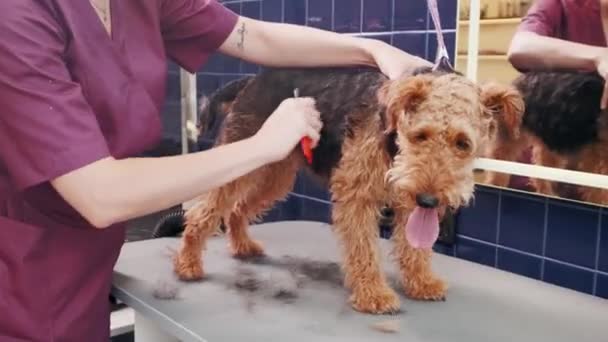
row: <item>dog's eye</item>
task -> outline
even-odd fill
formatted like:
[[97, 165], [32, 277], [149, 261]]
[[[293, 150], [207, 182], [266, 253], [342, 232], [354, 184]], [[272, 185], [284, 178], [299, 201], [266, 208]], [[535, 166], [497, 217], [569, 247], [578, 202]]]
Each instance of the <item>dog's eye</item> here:
[[418, 143], [426, 141], [428, 138], [428, 134], [425, 132], [418, 132], [413, 136], [413, 140]]
[[455, 144], [458, 149], [464, 151], [469, 151], [471, 147], [471, 144], [469, 140], [464, 137], [459, 137], [458, 139], [457, 137]]

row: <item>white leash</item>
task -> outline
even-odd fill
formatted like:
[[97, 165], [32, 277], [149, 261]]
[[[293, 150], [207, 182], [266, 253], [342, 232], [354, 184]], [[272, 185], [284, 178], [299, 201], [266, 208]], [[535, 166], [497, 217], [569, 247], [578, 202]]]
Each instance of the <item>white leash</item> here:
[[449, 54], [443, 37], [438, 8], [437, 0], [427, 0], [427, 3], [429, 11], [435, 27], [437, 39], [437, 54], [433, 70], [442, 69], [454, 70], [450, 62]]

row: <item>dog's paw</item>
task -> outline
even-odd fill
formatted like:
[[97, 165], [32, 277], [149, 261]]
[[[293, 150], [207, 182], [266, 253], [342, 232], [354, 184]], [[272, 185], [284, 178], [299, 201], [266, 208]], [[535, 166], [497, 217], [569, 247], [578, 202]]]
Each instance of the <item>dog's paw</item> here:
[[264, 256], [264, 247], [257, 241], [250, 240], [245, 243], [240, 243], [232, 245], [232, 256], [238, 259], [246, 259]]
[[232, 254], [234, 258], [241, 259], [246, 259], [264, 256], [265, 255], [263, 246], [257, 241], [249, 240], [248, 242], [235, 244], [232, 247]]
[[374, 289], [359, 289], [353, 293], [350, 299], [351, 304], [354, 309], [360, 312], [376, 314], [394, 314], [400, 312], [400, 301], [397, 294], [389, 287]]
[[448, 285], [444, 281], [438, 278], [434, 277], [427, 277], [418, 280], [417, 282], [407, 281], [405, 283], [405, 291], [407, 296], [413, 299], [419, 300], [436, 301], [445, 301], [446, 299]]
[[204, 275], [202, 267], [202, 261], [195, 262], [182, 258], [176, 257], [174, 263], [174, 270], [179, 279], [183, 281], [194, 281], [201, 280]]

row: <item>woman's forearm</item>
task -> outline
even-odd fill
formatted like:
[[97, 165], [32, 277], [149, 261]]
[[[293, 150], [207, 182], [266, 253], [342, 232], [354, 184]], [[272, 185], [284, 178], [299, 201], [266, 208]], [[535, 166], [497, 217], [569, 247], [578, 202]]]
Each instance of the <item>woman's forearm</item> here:
[[304, 26], [281, 23], [264, 22], [241, 17], [233, 32], [219, 50], [225, 53], [261, 65], [276, 67], [291, 67], [359, 65], [366, 65], [375, 66], [374, 58], [369, 52], [373, 45], [380, 42], [370, 39], [360, 38]]
[[510, 62], [517, 70], [524, 71], [534, 69], [573, 69], [590, 71], [595, 70], [597, 61], [603, 52], [602, 48], [539, 35], [534, 33], [526, 32], [520, 32], [515, 35], [509, 49], [508, 56]]
[[256, 169], [268, 162], [267, 158], [254, 147], [250, 138], [242, 141], [201, 152], [184, 155], [155, 158], [134, 158], [121, 160], [107, 159], [99, 161], [56, 179], [52, 183], [61, 195], [92, 224], [99, 228], [104, 228], [112, 224], [156, 212], [187, 201], [205, 192], [231, 181]]

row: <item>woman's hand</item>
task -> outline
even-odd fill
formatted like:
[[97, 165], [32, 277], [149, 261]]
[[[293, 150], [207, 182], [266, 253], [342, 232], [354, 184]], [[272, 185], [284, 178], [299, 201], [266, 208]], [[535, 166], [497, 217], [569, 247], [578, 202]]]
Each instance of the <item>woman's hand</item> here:
[[303, 98], [290, 98], [283, 101], [266, 121], [253, 138], [255, 142], [256, 148], [260, 148], [267, 155], [271, 162], [279, 161], [287, 157], [299, 143], [302, 138], [307, 137], [311, 138], [311, 146], [315, 148], [320, 137], [320, 132], [322, 125], [320, 114], [316, 109], [314, 99], [302, 97]]
[[599, 56], [596, 60], [596, 68], [597, 72], [600, 76], [604, 78], [605, 82], [603, 94], [601, 100], [601, 109], [603, 110], [608, 107], [608, 52], [605, 52]]
[[384, 42], [377, 40], [365, 38], [364, 48], [372, 57], [381, 72], [391, 79], [396, 79], [404, 75], [410, 74], [416, 69], [420, 67], [433, 67], [432, 63], [424, 59], [407, 53]]

